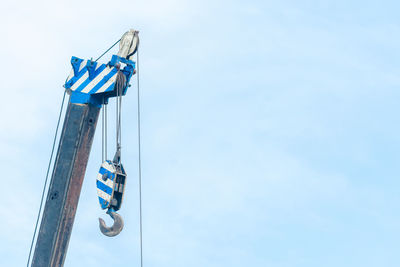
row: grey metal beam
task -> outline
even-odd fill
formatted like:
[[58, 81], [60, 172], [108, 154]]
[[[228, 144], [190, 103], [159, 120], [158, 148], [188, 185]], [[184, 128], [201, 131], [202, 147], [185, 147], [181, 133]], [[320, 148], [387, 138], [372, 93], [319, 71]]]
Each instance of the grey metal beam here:
[[100, 108], [87, 104], [77, 104], [69, 103], [66, 114], [57, 154], [50, 184], [45, 207], [38, 236], [32, 263], [32, 267], [48, 267], [63, 266], [73, 225], [86, 168], [92, 144]]

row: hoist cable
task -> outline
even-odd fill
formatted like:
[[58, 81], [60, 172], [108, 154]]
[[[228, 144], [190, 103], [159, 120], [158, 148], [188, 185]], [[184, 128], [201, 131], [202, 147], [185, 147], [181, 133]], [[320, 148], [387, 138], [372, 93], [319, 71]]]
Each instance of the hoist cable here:
[[96, 62], [102, 57], [109, 51], [118, 43], [122, 40], [120, 39], [117, 41], [109, 48], [94, 61], [95, 62]]
[[[102, 119], [102, 161], [103, 163], [106, 159], [107, 161], [107, 104], [105, 103], [103, 104]], [[111, 46], [102, 54], [93, 62], [96, 62], [101, 58], [117, 44], [121, 41], [121, 38], [118, 40]]]
[[105, 148], [104, 147], [105, 153], [105, 160], [107, 160], [107, 134], [108, 130], [107, 126], [108, 128], [107, 117], [108, 119], [107, 105], [104, 106], [105, 118], [105, 130], [104, 134], [105, 138], [104, 144]]
[[113, 161], [116, 163], [120, 163], [121, 155], [121, 150], [122, 138], [121, 140], [122, 133], [121, 129], [122, 121], [121, 116], [122, 118], [122, 96], [124, 88], [127, 86], [127, 83], [125, 75], [121, 72], [118, 72], [115, 84], [116, 96], [116, 109], [115, 107], [116, 115], [116, 120], [115, 118], [116, 126], [116, 132], [115, 136], [116, 144], [116, 153]]
[[142, 222], [142, 179], [141, 172], [142, 174], [141, 167], [141, 126], [140, 105], [140, 89], [139, 68], [139, 49], [137, 49], [137, 113], [138, 119], [137, 117], [138, 126], [137, 124], [138, 130], [138, 164], [139, 194], [139, 213], [140, 235], [140, 259], [141, 265], [139, 266], [143, 267], [143, 240], [142, 229], [143, 231]]
[[102, 161], [103, 163], [106, 159], [107, 161], [107, 131], [108, 133], [107, 124], [107, 117], [108, 119], [107, 110], [107, 104], [104, 103], [102, 106]]
[[121, 83], [121, 79], [117, 79], [117, 83], [116, 86], [117, 90], [116, 101], [116, 151], [119, 151], [121, 147], [121, 102], [121, 90], [122, 88]]
[[105, 104], [103, 104], [102, 107], [102, 162], [106, 161], [105, 160], [104, 141], [104, 132], [105, 128], [104, 130], [105, 118]]
[[51, 151], [50, 158], [47, 169], [46, 176], [43, 188], [42, 193], [39, 209], [39, 210], [36, 221], [34, 232], [31, 243], [29, 253], [27, 264], [27, 267], [29, 267], [32, 251], [33, 246], [37, 231], [39, 220], [41, 213], [41, 209], [42, 211], [44, 197], [47, 185], [49, 174], [54, 153], [55, 146], [57, 138], [60, 122], [63, 109], [65, 100], [66, 92], [66, 90], [64, 90], [63, 99], [62, 97], [62, 102], [59, 114], [55, 133], [54, 137]]
[[[120, 88], [118, 100], [119, 102], [119, 109], [118, 114], [119, 112], [118, 121], [118, 126], [119, 136], [118, 134], [119, 142], [119, 147], [121, 150], [122, 140], [122, 118], [121, 120], [122, 112], [122, 92], [123, 86], [120, 87]], [[125, 81], [125, 79], [123, 80]], [[123, 83], [125, 84], [125, 82]]]

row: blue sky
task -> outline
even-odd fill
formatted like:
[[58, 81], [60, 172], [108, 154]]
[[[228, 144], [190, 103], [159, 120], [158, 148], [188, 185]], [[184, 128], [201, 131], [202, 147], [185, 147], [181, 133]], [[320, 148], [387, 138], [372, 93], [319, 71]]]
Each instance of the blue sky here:
[[[260, 266], [289, 267], [400, 266], [400, 237], [398, 207], [400, 202], [399, 161], [399, 72], [400, 22], [398, 17], [399, 3], [395, 1], [186, 1], [179, 0], [149, 1], [72, 1], [18, 1], [3, 3], [0, 14], [2, 92], [0, 145], [3, 152], [0, 159], [4, 185], [11, 189], [3, 191], [4, 215], [0, 221], [0, 256], [3, 266], [23, 266], [26, 261], [63, 90], [61, 86], [70, 70], [69, 57], [95, 58], [130, 28], [139, 29], [141, 38], [140, 57], [142, 102], [144, 257], [146, 267]], [[96, 134], [85, 178], [65, 266], [139, 266], [137, 164], [136, 88], [135, 81], [123, 101], [123, 161], [128, 173], [125, 201], [120, 213], [125, 219], [125, 229], [117, 238], [105, 238], [98, 229], [97, 217], [107, 218], [98, 205], [95, 186], [95, 176], [101, 163], [100, 130]]]

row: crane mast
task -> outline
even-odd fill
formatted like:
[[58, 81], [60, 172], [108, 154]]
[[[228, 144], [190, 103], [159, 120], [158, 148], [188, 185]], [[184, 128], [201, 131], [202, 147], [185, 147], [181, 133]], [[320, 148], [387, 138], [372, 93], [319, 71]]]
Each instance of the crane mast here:
[[[108, 99], [112, 97], [121, 97], [126, 94], [130, 79], [135, 72], [135, 62], [130, 60], [138, 46], [138, 31], [131, 30], [124, 34], [120, 41], [120, 48], [118, 54], [113, 56], [108, 64], [101, 64], [91, 60], [85, 60], [75, 57], [71, 58], [72, 70], [65, 84], [65, 88], [70, 95], [70, 98], [66, 112], [55, 161], [36, 244], [31, 267], [44, 267], [63, 266], [66, 256], [86, 169], [101, 107], [108, 103]], [[108, 236], [113, 236], [112, 231], [103, 224], [100, 228], [104, 234], [112, 233]], [[123, 220], [114, 210], [109, 210], [111, 216]], [[122, 225], [116, 233], [117, 235], [122, 229]]]

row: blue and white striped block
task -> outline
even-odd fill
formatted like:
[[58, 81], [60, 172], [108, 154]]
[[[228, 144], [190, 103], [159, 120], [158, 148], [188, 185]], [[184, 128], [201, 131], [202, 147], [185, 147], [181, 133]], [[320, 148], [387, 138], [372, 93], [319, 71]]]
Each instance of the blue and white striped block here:
[[[68, 90], [71, 95], [70, 99], [71, 103], [88, 104], [92, 104], [99, 107], [108, 102], [108, 98], [126, 94], [127, 89], [130, 79], [135, 72], [135, 62], [113, 55], [110, 62], [107, 64], [102, 64], [89, 60], [85, 60], [75, 57], [71, 58], [72, 71], [70, 73], [64, 86]], [[116, 91], [117, 84], [119, 84], [118, 95]]]
[[110, 201], [112, 200], [113, 196], [113, 191], [115, 180], [115, 176], [116, 170], [112, 162], [108, 160], [102, 163], [99, 172], [97, 176], [96, 184], [97, 188], [97, 192], [99, 200], [100, 205], [102, 209], [107, 209], [110, 205]]
[[64, 86], [72, 91], [83, 93], [92, 95], [93, 94], [103, 93], [113, 91], [117, 76], [118, 70], [116, 67], [87, 60], [80, 59], [76, 57], [72, 57], [71, 62], [73, 68], [70, 74], [67, 79], [66, 86]]

